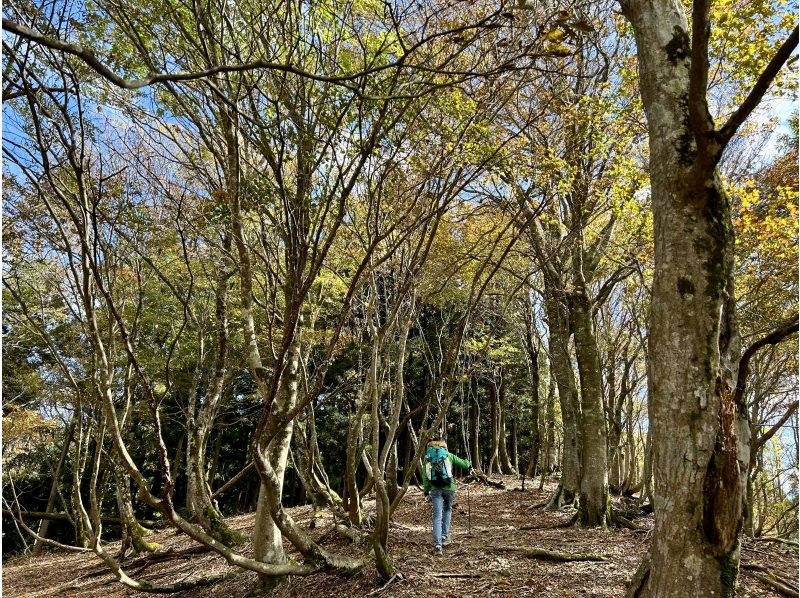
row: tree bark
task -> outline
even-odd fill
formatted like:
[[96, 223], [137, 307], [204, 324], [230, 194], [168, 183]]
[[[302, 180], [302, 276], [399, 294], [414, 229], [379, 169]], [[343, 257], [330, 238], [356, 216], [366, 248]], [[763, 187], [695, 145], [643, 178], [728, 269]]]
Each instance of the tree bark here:
[[545, 306], [548, 319], [551, 367], [556, 382], [561, 409], [563, 433], [563, 444], [561, 464], [562, 474], [558, 489], [550, 501], [548, 507], [556, 509], [573, 502], [579, 490], [577, 421], [579, 405], [579, 401], [569, 349], [569, 334], [568, 309], [565, 297], [562, 292], [560, 299], [551, 283], [545, 276]]
[[491, 476], [498, 461], [499, 455], [500, 429], [498, 386], [497, 381], [493, 376], [487, 385], [487, 389], [489, 394], [490, 410], [491, 441], [489, 458], [486, 475]]
[[677, 0], [625, 0], [622, 7], [634, 30], [638, 51], [641, 93], [648, 120], [652, 203], [654, 216], [655, 262], [648, 350], [652, 392], [649, 407], [653, 451], [655, 524], [651, 550], [651, 569], [640, 596], [673, 596], [677, 587], [684, 595], [729, 597], [735, 594], [750, 436], [745, 410], [734, 401], [739, 348], [733, 281], [733, 233], [729, 203], [716, 168], [720, 150], [706, 102], [708, 14], [702, 10], [704, 3], [695, 1], [692, 43], [682, 3]]
[[[270, 513], [276, 509], [273, 503], [276, 498], [280, 504], [294, 422], [293, 419], [276, 433], [266, 448], [266, 457], [275, 475], [274, 483], [276, 488], [268, 488], [263, 479], [260, 487], [256, 513], [253, 545], [254, 557], [256, 561], [274, 564], [282, 564], [288, 562], [284, 551], [282, 533]], [[298, 317], [298, 329], [295, 333], [287, 354], [285, 371], [281, 379], [281, 386], [271, 418], [272, 422], [278, 422], [295, 406], [297, 399], [300, 362], [301, 337], [299, 329], [302, 324], [302, 317]], [[273, 577], [260, 576], [261, 583], [274, 584], [277, 580]]]
[[575, 343], [581, 390], [581, 416], [580, 420], [581, 454], [580, 495], [578, 521], [583, 526], [596, 526], [605, 527], [610, 521], [611, 506], [608, 485], [606, 417], [605, 419], [599, 355], [592, 317], [592, 306], [587, 294], [580, 267], [576, 265], [576, 283], [571, 304], [571, 315], [574, 327]]
[[511, 475], [515, 474], [515, 470], [511, 463], [508, 449], [506, 433], [506, 417], [508, 410], [507, 391], [507, 382], [502, 379], [499, 389], [498, 401], [499, 415], [498, 428], [499, 470], [505, 475]]
[[533, 344], [532, 331], [532, 321], [526, 324], [525, 344], [526, 351], [528, 354], [528, 365], [531, 390], [531, 443], [525, 475], [529, 478], [535, 477], [539, 461], [539, 455], [541, 448], [541, 443], [539, 430], [540, 408], [539, 392], [540, 378], [538, 352]]
[[477, 380], [473, 375], [470, 379], [470, 436], [470, 451], [473, 468], [479, 471], [482, 469], [481, 464], [481, 458], [479, 441], [480, 409]]

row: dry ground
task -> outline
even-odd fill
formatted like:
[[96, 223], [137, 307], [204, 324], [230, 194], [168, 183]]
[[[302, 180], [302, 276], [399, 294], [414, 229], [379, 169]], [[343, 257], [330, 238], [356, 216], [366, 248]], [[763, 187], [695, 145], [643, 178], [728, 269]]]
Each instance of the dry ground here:
[[[573, 528], [553, 529], [554, 525], [568, 521], [571, 513], [554, 513], [532, 508], [554, 488], [548, 485], [542, 494], [528, 484], [524, 493], [517, 478], [505, 477], [506, 491], [470, 483], [469, 520], [466, 484], [459, 489], [453, 520], [453, 544], [446, 547], [444, 556], [434, 556], [430, 549], [430, 507], [419, 490], [411, 488], [391, 527], [390, 549], [397, 570], [402, 576], [384, 588], [373, 566], [350, 579], [321, 574], [289, 580], [274, 593], [275, 597], [370, 596], [501, 596], [606, 597], [623, 595], [625, 585], [649, 546], [649, 533], [618, 529], [606, 531]], [[95, 555], [53, 551], [35, 558], [23, 557], [3, 563], [3, 596], [11, 597], [145, 596], [119, 584]], [[170, 530], [161, 530], [150, 537], [163, 546], [154, 555], [129, 559], [122, 564], [130, 576], [164, 584], [222, 572], [230, 567], [212, 552], [196, 553], [194, 542]], [[763, 565], [789, 579], [797, 580], [797, 549], [774, 543], [759, 542], [745, 545], [743, 561]], [[565, 552], [595, 552], [607, 557], [605, 561], [558, 563], [528, 559], [519, 553], [496, 549], [508, 545], [536, 547]], [[214, 586], [186, 591], [179, 596], [236, 598], [248, 595], [254, 586], [255, 574], [238, 571], [235, 576]], [[367, 550], [331, 533], [331, 521], [327, 518], [310, 533], [329, 549], [357, 556]], [[743, 574], [740, 578], [740, 596], [780, 596], [759, 581]], [[231, 518], [233, 527], [249, 532], [253, 524], [253, 514]], [[307, 527], [311, 519], [310, 506], [291, 509], [296, 519]], [[637, 524], [650, 528], [652, 519], [638, 519]], [[552, 527], [548, 529], [519, 530], [522, 526]], [[249, 553], [250, 545], [239, 548]], [[116, 548], [113, 543], [108, 546], [112, 553]], [[674, 596], [682, 596], [679, 587]]]

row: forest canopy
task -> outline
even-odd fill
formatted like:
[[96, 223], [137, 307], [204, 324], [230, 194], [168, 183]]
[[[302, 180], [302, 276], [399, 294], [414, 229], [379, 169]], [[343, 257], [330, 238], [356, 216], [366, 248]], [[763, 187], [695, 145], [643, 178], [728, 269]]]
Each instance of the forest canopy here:
[[[577, 528], [649, 530], [650, 550], [630, 577], [629, 596], [734, 596], [744, 540], [769, 537], [796, 547], [798, 507], [798, 139], [795, 6], [785, 0], [414, 1], [282, 2], [225, 1], [12, 0], [3, 6], [3, 559], [53, 548], [94, 553], [122, 584], [134, 590], [167, 592], [224, 582], [230, 571], [163, 585], [136, 575], [131, 562], [160, 552], [150, 530], [168, 527], [225, 559], [231, 568], [257, 573], [260, 589], [273, 589], [291, 576], [366, 574], [386, 583], [398, 579], [390, 526], [421, 480], [429, 440], [445, 437], [451, 451], [471, 461], [467, 483], [495, 487], [513, 479], [550, 493], [536, 508], [560, 512]], [[357, 555], [328, 546], [314, 530], [316, 519], [344, 538], [366, 540]], [[254, 512], [252, 530], [235, 529], [229, 517]], [[311, 529], [294, 516], [297, 505], [313, 505]]]

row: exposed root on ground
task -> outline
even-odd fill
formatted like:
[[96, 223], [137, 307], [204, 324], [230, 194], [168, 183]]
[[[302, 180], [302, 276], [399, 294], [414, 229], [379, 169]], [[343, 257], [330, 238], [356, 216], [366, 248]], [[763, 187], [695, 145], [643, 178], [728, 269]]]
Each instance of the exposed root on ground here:
[[509, 546], [492, 546], [492, 550], [517, 552], [528, 558], [545, 560], [557, 562], [596, 561], [603, 561], [608, 560], [603, 555], [592, 553], [567, 553], [536, 548]]
[[751, 564], [742, 564], [740, 568], [743, 574], [754, 578], [769, 586], [780, 594], [792, 598], [798, 598], [798, 588], [795, 581], [779, 575], [763, 566]]

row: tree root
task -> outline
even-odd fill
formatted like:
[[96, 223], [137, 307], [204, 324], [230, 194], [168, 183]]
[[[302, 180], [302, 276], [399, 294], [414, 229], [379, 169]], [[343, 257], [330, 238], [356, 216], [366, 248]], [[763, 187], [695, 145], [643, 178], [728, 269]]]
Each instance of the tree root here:
[[650, 574], [651, 566], [651, 558], [649, 552], [640, 563], [638, 568], [630, 582], [628, 584], [626, 589], [625, 598], [639, 598], [647, 586]]
[[473, 481], [477, 482], [499, 489], [505, 489], [505, 484], [501, 481], [495, 481], [490, 479], [484, 474], [480, 472], [475, 471], [464, 479], [466, 482]]
[[393, 583], [403, 581], [405, 580], [404, 576], [400, 573], [396, 573], [381, 587], [365, 595], [368, 596], [372, 596], [380, 593]]
[[777, 543], [784, 544], [789, 546], [798, 547], [798, 542], [781, 538], [765, 536], [756, 537], [748, 538], [749, 541], [754, 542], [772, 542]]
[[611, 517], [612, 522], [617, 526], [626, 528], [635, 531], [646, 531], [645, 529], [635, 524], [631, 521], [618, 513], [614, 512]]
[[605, 556], [594, 553], [565, 553], [537, 548], [533, 548], [503, 545], [491, 547], [495, 550], [501, 551], [518, 552], [523, 554], [526, 558], [546, 560], [556, 562], [593, 561], [603, 561], [607, 560]]
[[544, 510], [558, 511], [567, 506], [575, 504], [576, 495], [564, 489], [563, 485], [559, 484], [558, 488], [550, 498], [546, 502], [544, 506]]
[[370, 540], [372, 534], [370, 532], [358, 529], [359, 528], [350, 527], [340, 524], [336, 524], [334, 531], [339, 534], [351, 540], [352, 543], [358, 545], [369, 540]]
[[798, 594], [798, 588], [794, 585], [793, 581], [778, 575], [764, 567], [758, 565], [746, 564], [742, 564], [741, 569], [744, 574], [758, 580], [767, 585], [780, 594], [792, 598], [798, 598], [800, 594]]

